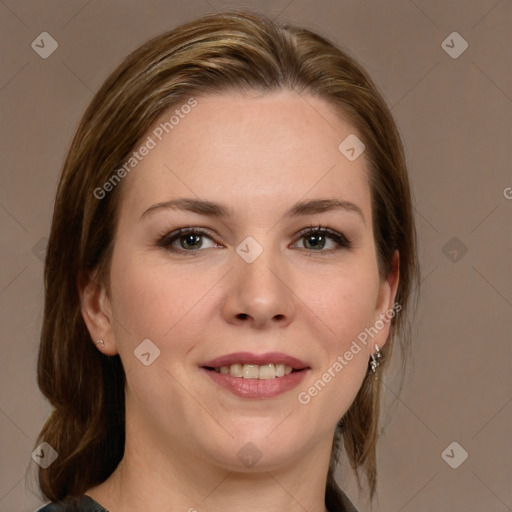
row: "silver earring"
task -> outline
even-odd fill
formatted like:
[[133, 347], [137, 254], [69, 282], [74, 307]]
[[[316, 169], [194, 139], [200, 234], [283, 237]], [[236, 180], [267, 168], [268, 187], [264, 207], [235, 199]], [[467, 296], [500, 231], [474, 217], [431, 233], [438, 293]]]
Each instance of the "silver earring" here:
[[380, 359], [382, 358], [382, 354], [379, 349], [378, 345], [376, 344], [375, 346], [376, 352], [375, 354], [371, 354], [370, 357], [371, 357], [370, 364], [373, 373], [376, 373], [376, 369], [380, 364]]
[[96, 342], [96, 344], [100, 344], [102, 348], [104, 348], [104, 344], [103, 340], [100, 340]]

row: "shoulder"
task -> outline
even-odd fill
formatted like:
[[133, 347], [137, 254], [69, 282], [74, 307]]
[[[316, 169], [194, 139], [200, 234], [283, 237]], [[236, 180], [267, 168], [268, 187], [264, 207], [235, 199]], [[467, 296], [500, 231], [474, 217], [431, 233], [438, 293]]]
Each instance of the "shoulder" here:
[[50, 503], [38, 509], [34, 512], [108, 512], [108, 510], [106, 509], [93, 499], [86, 495], [75, 497], [68, 497], [59, 501]]

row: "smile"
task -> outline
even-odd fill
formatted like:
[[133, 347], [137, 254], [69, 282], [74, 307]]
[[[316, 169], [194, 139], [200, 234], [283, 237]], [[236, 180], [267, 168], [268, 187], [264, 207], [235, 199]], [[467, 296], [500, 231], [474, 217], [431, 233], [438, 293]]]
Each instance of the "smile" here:
[[213, 369], [217, 372], [239, 378], [252, 379], [258, 379], [265, 380], [283, 377], [293, 372], [293, 368], [284, 364], [278, 363], [270, 363], [265, 365], [245, 364], [233, 364], [229, 366], [223, 366]]
[[203, 363], [200, 368], [219, 386], [240, 397], [247, 398], [269, 398], [279, 395], [296, 387], [311, 370], [308, 364], [290, 355], [279, 352], [260, 354], [245, 352], [240, 352], [224, 355]]

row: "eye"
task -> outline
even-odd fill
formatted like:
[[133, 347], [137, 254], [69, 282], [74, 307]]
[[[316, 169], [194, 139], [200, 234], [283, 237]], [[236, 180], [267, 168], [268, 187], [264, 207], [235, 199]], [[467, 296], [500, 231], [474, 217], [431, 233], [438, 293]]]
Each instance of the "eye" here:
[[[170, 233], [163, 233], [158, 240], [157, 245], [170, 251], [180, 253], [195, 254], [204, 249], [220, 247], [213, 239], [209, 231], [203, 228], [193, 227], [186, 227], [174, 231]], [[330, 253], [344, 248], [348, 249], [352, 248], [352, 244], [343, 234], [329, 228], [318, 226], [312, 226], [299, 232], [299, 239], [303, 239], [303, 247], [298, 249], [316, 252]], [[210, 245], [204, 243], [205, 239], [210, 240]], [[330, 243], [331, 247], [326, 247]]]
[[[352, 246], [351, 242], [343, 234], [329, 228], [318, 226], [316, 227], [312, 226], [300, 232], [299, 236], [304, 242], [304, 249], [316, 252], [330, 252], [338, 250], [341, 248], [350, 249]], [[330, 239], [332, 245], [333, 241], [335, 246], [324, 250], [328, 241]]]
[[[207, 231], [201, 228], [182, 228], [171, 233], [166, 234], [158, 240], [158, 245], [172, 251], [184, 253], [195, 253], [200, 249], [209, 248], [218, 246], [213, 240]], [[203, 242], [205, 238], [209, 239], [212, 243], [208, 248]]]

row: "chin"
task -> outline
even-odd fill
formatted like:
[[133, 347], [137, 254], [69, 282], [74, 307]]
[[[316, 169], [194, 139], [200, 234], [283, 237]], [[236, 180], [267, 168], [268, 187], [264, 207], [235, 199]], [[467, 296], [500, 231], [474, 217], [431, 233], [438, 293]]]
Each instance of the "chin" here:
[[294, 457], [298, 457], [301, 452], [305, 452], [309, 443], [314, 444], [304, 437], [304, 431], [300, 434], [294, 435], [289, 425], [280, 424], [282, 418], [277, 421], [273, 417], [271, 421], [262, 422], [255, 428], [239, 428], [236, 432], [230, 431], [233, 437], [225, 435], [220, 445], [213, 449], [211, 445], [204, 449], [210, 452], [213, 459], [227, 470], [237, 472], [253, 472], [268, 471], [289, 465]]

